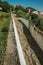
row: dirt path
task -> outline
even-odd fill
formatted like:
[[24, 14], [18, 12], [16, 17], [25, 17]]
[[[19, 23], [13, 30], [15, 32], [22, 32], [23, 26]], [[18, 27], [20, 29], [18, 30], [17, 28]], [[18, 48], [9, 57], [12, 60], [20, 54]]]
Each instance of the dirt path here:
[[12, 25], [12, 22], [10, 22], [10, 26], [9, 31], [7, 43], [6, 54], [4, 62], [4, 65], [19, 65], [18, 56], [16, 45], [15, 38]]
[[[35, 53], [32, 48], [31, 48], [29, 44], [31, 42], [28, 42], [25, 34], [24, 33], [23, 24], [19, 22], [21, 21], [18, 21], [18, 19], [14, 13], [13, 17], [14, 15], [14, 18], [17, 28], [19, 35], [21, 43], [22, 48], [24, 53], [24, 56], [26, 60], [27, 65], [40, 65], [40, 63]], [[27, 31], [26, 30], [26, 32], [27, 32]]]

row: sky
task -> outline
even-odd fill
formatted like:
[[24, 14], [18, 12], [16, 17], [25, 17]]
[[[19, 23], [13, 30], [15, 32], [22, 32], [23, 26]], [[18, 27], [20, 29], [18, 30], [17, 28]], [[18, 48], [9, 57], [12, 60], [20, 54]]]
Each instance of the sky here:
[[9, 3], [14, 5], [19, 4], [25, 7], [32, 7], [40, 11], [41, 12], [43, 12], [43, 0], [3, 0], [8, 2], [9, 2]]

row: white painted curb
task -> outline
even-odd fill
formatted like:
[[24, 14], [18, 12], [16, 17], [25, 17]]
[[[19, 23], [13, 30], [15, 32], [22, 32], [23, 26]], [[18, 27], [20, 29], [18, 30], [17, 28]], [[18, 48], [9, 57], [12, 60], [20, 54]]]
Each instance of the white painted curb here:
[[11, 14], [13, 24], [15, 35], [16, 42], [17, 46], [18, 53], [20, 62], [21, 65], [26, 65], [26, 64], [23, 52], [22, 48], [20, 44], [19, 36], [17, 30], [14, 19], [14, 18]]

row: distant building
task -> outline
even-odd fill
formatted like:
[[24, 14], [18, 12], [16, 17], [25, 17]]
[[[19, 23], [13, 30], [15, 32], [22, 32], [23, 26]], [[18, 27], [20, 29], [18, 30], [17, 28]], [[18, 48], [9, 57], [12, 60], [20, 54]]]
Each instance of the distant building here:
[[32, 13], [39, 14], [38, 11], [32, 11], [34, 12]]
[[1, 6], [0, 9], [1, 12], [3, 10]]
[[43, 12], [40, 12], [39, 15], [40, 18], [43, 18]]
[[29, 12], [30, 14], [31, 10], [30, 8], [28, 12]]
[[15, 7], [14, 8], [17, 6], [20, 6], [18, 4], [13, 6]]
[[43, 14], [43, 12], [40, 12], [40, 14]]

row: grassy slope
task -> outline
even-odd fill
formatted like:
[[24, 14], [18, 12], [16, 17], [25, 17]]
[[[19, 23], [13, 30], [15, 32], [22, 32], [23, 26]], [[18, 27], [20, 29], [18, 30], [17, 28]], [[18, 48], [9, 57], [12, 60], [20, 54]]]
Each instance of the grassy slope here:
[[[8, 30], [9, 30], [9, 23], [10, 23], [10, 14], [9, 13], [5, 13], [5, 12], [0, 12], [0, 14], [1, 16], [0, 16], [0, 63], [2, 63], [3, 64], [3, 61], [4, 61], [5, 50], [6, 50], [6, 42], [7, 42]], [[7, 30], [7, 32], [5, 30]], [[1, 17], [2, 17], [2, 18]], [[3, 30], [3, 31], [2, 31]]]

